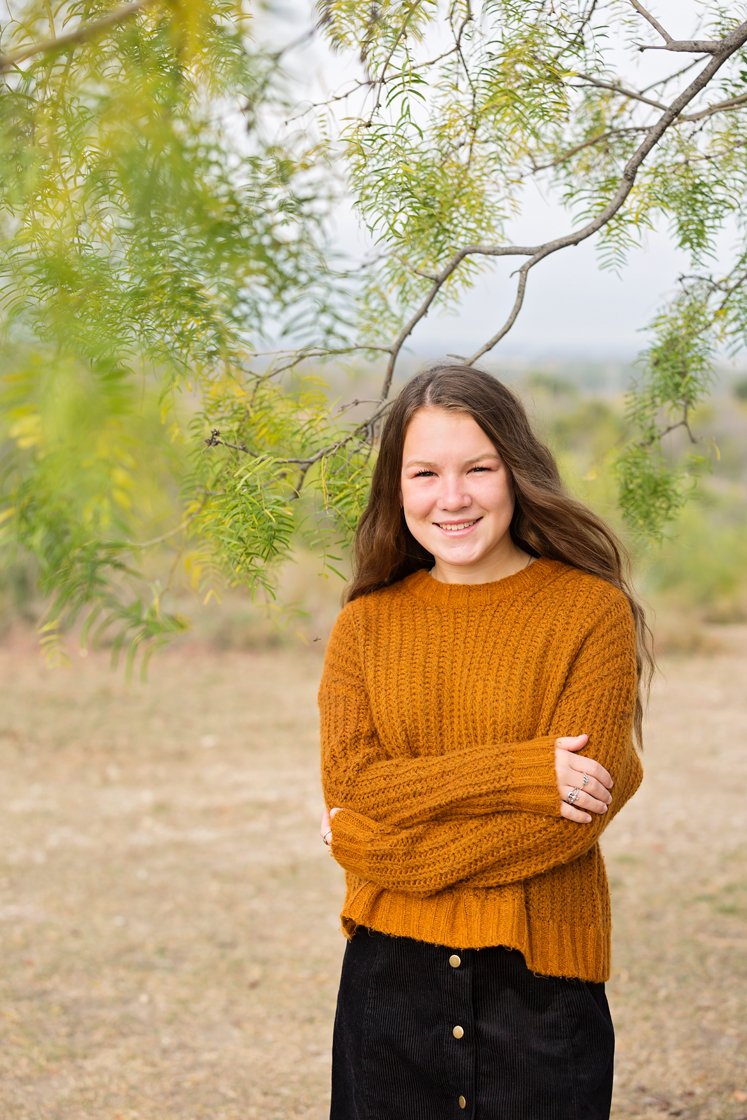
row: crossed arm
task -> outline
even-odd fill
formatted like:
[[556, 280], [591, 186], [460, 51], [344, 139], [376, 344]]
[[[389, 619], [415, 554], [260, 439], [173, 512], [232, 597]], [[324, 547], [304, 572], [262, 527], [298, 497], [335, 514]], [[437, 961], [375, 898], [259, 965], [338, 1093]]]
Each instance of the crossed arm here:
[[[577, 858], [594, 845], [604, 827], [634, 792], [641, 780], [641, 766], [630, 735], [637, 684], [633, 624], [629, 612], [616, 605], [598, 621], [577, 656], [545, 736], [517, 743], [482, 745], [471, 750], [413, 759], [381, 758], [381, 745], [376, 734], [359, 667], [337, 665], [331, 642], [328, 683], [319, 696], [329, 718], [323, 720], [323, 783], [327, 805], [339, 807], [332, 824], [333, 855], [345, 869], [389, 889], [431, 895], [467, 878], [473, 886], [487, 887], [526, 879]], [[579, 770], [613, 776], [612, 802], [606, 812], [595, 811], [591, 821], [580, 826], [577, 808], [571, 819], [564, 819], [556, 757], [555, 740], [579, 729], [588, 735], [589, 756], [569, 755]]]

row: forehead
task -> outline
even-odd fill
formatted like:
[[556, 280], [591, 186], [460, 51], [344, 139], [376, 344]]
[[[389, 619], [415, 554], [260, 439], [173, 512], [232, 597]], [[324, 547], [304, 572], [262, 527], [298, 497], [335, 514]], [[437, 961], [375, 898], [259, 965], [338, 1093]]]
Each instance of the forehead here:
[[489, 437], [469, 413], [444, 409], [436, 406], [428, 406], [419, 409], [415, 412], [406, 430], [403, 451], [403, 459], [422, 458], [432, 458], [437, 455], [452, 454], [462, 454], [466, 457], [498, 454]]

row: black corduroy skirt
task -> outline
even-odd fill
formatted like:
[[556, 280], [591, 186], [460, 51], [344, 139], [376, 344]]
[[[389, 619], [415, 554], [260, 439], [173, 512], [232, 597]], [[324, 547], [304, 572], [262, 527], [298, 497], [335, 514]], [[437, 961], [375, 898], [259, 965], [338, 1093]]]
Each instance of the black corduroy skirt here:
[[359, 928], [345, 950], [334, 1028], [331, 1120], [609, 1120], [613, 1076], [614, 1032], [603, 984], [534, 975], [519, 951], [500, 947], [471, 950], [451, 949]]

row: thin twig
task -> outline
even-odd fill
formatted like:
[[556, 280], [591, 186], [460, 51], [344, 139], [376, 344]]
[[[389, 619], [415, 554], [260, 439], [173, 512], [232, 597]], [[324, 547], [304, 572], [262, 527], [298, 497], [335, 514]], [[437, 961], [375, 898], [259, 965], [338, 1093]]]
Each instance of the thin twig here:
[[689, 439], [692, 444], [697, 444], [698, 440], [695, 436], [690, 426], [688, 405], [683, 405], [683, 416], [680, 420], [673, 422], [662, 429], [659, 429], [647, 439], [639, 441], [637, 446], [641, 448], [650, 448], [656, 443], [661, 442], [665, 436], [674, 431], [683, 428], [687, 431]]
[[665, 77], [658, 79], [642, 89], [640, 93], [645, 95], [651, 90], [664, 85], [682, 76], [690, 70], [699, 65], [701, 60], [697, 58], [691, 60], [684, 66]]
[[369, 117], [369, 125], [373, 122], [373, 118], [380, 107], [382, 94], [386, 79], [386, 72], [397, 49], [406, 35], [408, 23], [420, 6], [420, 0], [411, 0], [408, 10], [404, 16], [402, 23], [387, 55], [382, 64], [379, 76], [372, 81], [378, 86], [376, 98]]
[[[667, 104], [647, 97], [643, 91], [632, 90], [617, 83], [609, 82], [584, 74], [578, 74], [577, 78], [586, 84], [616, 92], [628, 98], [662, 110], [667, 108]], [[747, 94], [742, 94], [714, 104], [692, 114], [680, 114], [680, 121], [694, 122], [718, 112], [739, 108], [747, 104]]]
[[142, 542], [127, 542], [127, 547], [131, 550], [145, 550], [162, 543], [183, 532], [189, 525], [194, 518], [194, 513], [180, 522], [180, 524], [158, 536]]
[[566, 150], [554, 159], [541, 164], [532, 163], [531, 175], [544, 170], [558, 166], [583, 150], [596, 145], [610, 138], [627, 133], [644, 132], [648, 130], [646, 125], [628, 126], [610, 129], [589, 138]]
[[132, 2], [121, 6], [95, 20], [83, 23], [70, 32], [44, 39], [0, 56], [0, 72], [10, 69], [28, 58], [38, 54], [51, 52], [91, 40], [110, 28], [131, 18], [157, 1], [155, 0], [134, 0]]
[[582, 82], [596, 87], [619, 93], [627, 98], [638, 101], [655, 108], [662, 110], [666, 109], [667, 105], [661, 102], [647, 97], [642, 93], [628, 88], [620, 84], [595, 78], [589, 75], [580, 73], [575, 76]]
[[407, 70], [403, 69], [390, 71], [385, 77], [375, 78], [371, 77], [354, 79], [349, 87], [329, 97], [315, 102], [311, 102], [303, 109], [287, 118], [285, 124], [295, 123], [312, 112], [332, 105], [340, 101], [345, 100], [362, 89], [369, 91], [379, 85], [385, 85], [407, 74], [414, 74], [426, 71], [445, 59], [456, 53], [456, 48], [452, 47], [436, 56], [414, 65]]

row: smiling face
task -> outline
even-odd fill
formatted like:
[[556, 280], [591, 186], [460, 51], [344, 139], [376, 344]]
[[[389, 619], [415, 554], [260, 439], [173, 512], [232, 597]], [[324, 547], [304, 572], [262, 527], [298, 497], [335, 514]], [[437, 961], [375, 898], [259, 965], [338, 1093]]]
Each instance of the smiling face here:
[[426, 405], [415, 412], [405, 434], [401, 474], [401, 499], [406, 523], [413, 536], [435, 558], [434, 577], [446, 583], [478, 583], [494, 581], [519, 570], [528, 558], [512, 541], [509, 530], [514, 510], [514, 497], [508, 472], [491, 440], [469, 414]]

